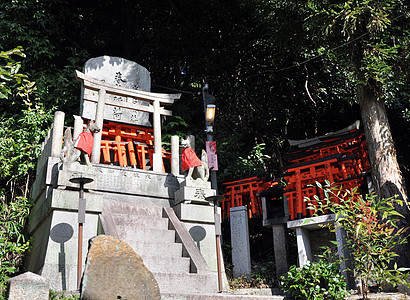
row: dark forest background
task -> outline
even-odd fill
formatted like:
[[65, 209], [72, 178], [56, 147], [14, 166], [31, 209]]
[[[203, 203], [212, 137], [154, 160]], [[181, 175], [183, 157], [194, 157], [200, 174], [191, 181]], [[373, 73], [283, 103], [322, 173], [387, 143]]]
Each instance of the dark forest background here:
[[[165, 120], [165, 138], [172, 134], [194, 134], [201, 148], [205, 139], [201, 88], [206, 82], [216, 99], [217, 111], [215, 130], [220, 168], [218, 174], [219, 182], [257, 174], [279, 176], [283, 155], [288, 149], [287, 139], [304, 139], [344, 128], [360, 118], [355, 81], [337, 50], [348, 52], [350, 47], [349, 41], [326, 35], [316, 30], [319, 25], [307, 22], [312, 16], [312, 11], [297, 1], [257, 1], [253, 0], [213, 1], [156, 0], [148, 1], [118, 0], [114, 1], [17, 0], [0, 3], [0, 49], [4, 51], [19, 46], [23, 47], [26, 58], [22, 59], [21, 71], [37, 84], [30, 102], [31, 108], [39, 105], [46, 115], [61, 109], [69, 118], [79, 111], [80, 84], [74, 80], [74, 70], [80, 70], [89, 58], [105, 55], [118, 56], [137, 62], [151, 71], [152, 92], [182, 93], [181, 99], [173, 106], [174, 116]], [[392, 73], [381, 97], [386, 104], [401, 169], [409, 183], [410, 158], [409, 153], [410, 122], [408, 76], [409, 55], [408, 46], [408, 8], [400, 1], [384, 1], [396, 3], [390, 17], [395, 25], [394, 45], [400, 44], [392, 68], [384, 71]], [[2, 117], [19, 118], [27, 105], [15, 95], [0, 102]]]

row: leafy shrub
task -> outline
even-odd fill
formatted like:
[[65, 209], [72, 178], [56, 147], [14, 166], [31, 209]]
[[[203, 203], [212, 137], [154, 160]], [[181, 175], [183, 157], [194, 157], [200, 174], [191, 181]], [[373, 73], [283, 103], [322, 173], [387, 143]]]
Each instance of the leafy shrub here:
[[65, 292], [59, 292], [51, 290], [50, 289], [49, 298], [51, 300], [77, 300], [81, 297], [80, 296], [79, 294], [73, 294]]
[[22, 255], [28, 248], [30, 243], [26, 236], [23, 233], [24, 226], [31, 204], [26, 197], [17, 197], [13, 202], [6, 204], [0, 196], [0, 211], [1, 215], [0, 220], [0, 297], [5, 293], [5, 284], [12, 274], [16, 272], [22, 260]]
[[268, 288], [274, 286], [275, 268], [274, 261], [270, 261], [262, 266], [257, 268], [255, 267], [250, 275], [244, 275], [230, 280], [230, 286], [232, 289], [249, 288]]
[[6, 280], [18, 272], [25, 252], [29, 247], [30, 243], [24, 230], [31, 203], [28, 197], [29, 186], [34, 178], [34, 170], [38, 156], [41, 150], [41, 142], [46, 133], [46, 128], [52, 116], [51, 112], [45, 111], [35, 93], [36, 87], [35, 83], [29, 80], [27, 75], [20, 73], [21, 62], [15, 61], [14, 58], [25, 57], [22, 47], [18, 47], [9, 51], [0, 51], [0, 173], [0, 298], [4, 293]]
[[292, 294], [297, 299], [311, 299], [318, 300], [325, 299], [334, 300], [343, 299], [349, 294], [346, 290], [346, 284], [343, 278], [340, 274], [338, 264], [334, 263], [329, 263], [324, 260], [317, 262], [310, 262], [299, 268], [294, 265], [290, 267], [288, 273], [281, 277], [281, 286], [284, 291]]
[[370, 194], [363, 197], [359, 192], [357, 187], [351, 190], [342, 189], [342, 186], [336, 187], [327, 182], [325, 186], [317, 183], [318, 187], [323, 189], [324, 195], [324, 199], [316, 198], [318, 204], [315, 209], [320, 213], [324, 213], [327, 210], [336, 214], [337, 223], [346, 231], [347, 237], [347, 246], [353, 257], [355, 276], [361, 280], [363, 298], [367, 300], [368, 285], [371, 280], [379, 284], [384, 283], [388, 283], [394, 286], [401, 284], [407, 284], [406, 280], [408, 276], [405, 272], [407, 268], [398, 268], [396, 264], [393, 265], [394, 259], [399, 255], [394, 251], [396, 247], [407, 242], [407, 228], [400, 226], [400, 222], [403, 216], [396, 211], [396, 206], [403, 206], [403, 202], [395, 197], [387, 198], [381, 198], [374, 194]]

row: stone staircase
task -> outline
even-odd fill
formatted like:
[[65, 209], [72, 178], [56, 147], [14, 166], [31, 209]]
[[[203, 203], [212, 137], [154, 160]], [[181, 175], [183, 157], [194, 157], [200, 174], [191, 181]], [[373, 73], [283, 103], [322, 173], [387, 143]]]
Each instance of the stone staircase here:
[[[200, 254], [189, 234], [179, 222], [171, 209], [152, 205], [140, 205], [111, 200], [104, 200], [103, 211], [101, 218], [105, 234], [115, 236], [127, 243], [141, 256], [145, 265], [155, 277], [159, 285], [161, 294], [199, 294], [216, 292], [217, 286], [217, 278], [208, 268], [205, 261]], [[192, 254], [196, 249], [197, 253]]]

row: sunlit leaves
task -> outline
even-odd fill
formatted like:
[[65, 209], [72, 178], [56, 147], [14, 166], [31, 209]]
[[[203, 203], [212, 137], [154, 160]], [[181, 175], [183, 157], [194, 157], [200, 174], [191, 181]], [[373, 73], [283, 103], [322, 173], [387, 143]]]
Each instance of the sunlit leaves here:
[[327, 182], [325, 186], [318, 185], [319, 188], [323, 189], [325, 197], [322, 199], [318, 199], [318, 211], [323, 211], [328, 210], [337, 215], [336, 220], [345, 230], [348, 236], [347, 245], [353, 256], [354, 268], [357, 277], [361, 279], [364, 291], [367, 293], [368, 284], [370, 280], [377, 282], [388, 282], [394, 285], [405, 283], [407, 275], [396, 268], [392, 269], [389, 267], [397, 256], [396, 251], [396, 246], [407, 243], [407, 228], [397, 225], [403, 220], [403, 216], [397, 212], [396, 207], [403, 205], [403, 202], [395, 197], [387, 198], [380, 198], [373, 194], [362, 196], [357, 189], [353, 190], [342, 190], [340, 186], [338, 188]]

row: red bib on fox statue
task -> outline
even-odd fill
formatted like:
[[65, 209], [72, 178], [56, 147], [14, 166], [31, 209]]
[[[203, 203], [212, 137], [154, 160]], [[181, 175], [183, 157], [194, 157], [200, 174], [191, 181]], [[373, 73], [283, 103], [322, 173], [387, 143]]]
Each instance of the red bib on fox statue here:
[[192, 148], [184, 148], [181, 155], [182, 166], [182, 170], [185, 171], [192, 167], [195, 167], [202, 166], [202, 163], [200, 159], [198, 158], [196, 154]]
[[92, 133], [88, 132], [83, 132], [79, 134], [79, 135], [74, 146], [76, 148], [85, 152], [90, 156], [91, 156], [94, 140]]

